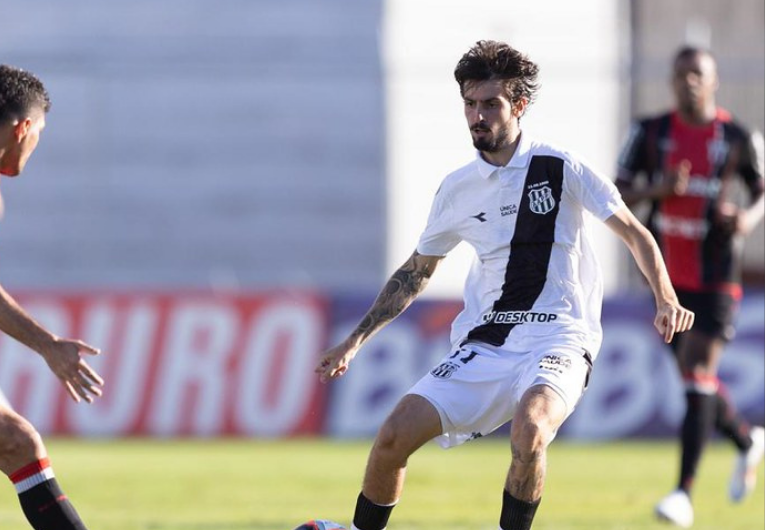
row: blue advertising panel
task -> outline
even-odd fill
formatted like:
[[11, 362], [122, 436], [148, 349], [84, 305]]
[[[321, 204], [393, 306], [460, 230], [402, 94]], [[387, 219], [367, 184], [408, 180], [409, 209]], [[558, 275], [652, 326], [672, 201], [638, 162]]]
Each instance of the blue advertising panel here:
[[[604, 341], [593, 371], [589, 387], [577, 408], [562, 428], [559, 436], [580, 439], [609, 439], [634, 436], [665, 437], [675, 433], [684, 411], [683, 391], [672, 353], [653, 327], [653, 301], [646, 296], [633, 296], [606, 299], [603, 309]], [[344, 437], [373, 436], [384, 419], [407, 389], [449, 352], [449, 324], [461, 308], [461, 303], [450, 301], [418, 301], [364, 346], [345, 376], [331, 384], [325, 430], [328, 434]], [[765, 296], [761, 292], [747, 295], [742, 302], [737, 321], [737, 335], [725, 350], [720, 368], [720, 375], [735, 404], [751, 423], [765, 424]], [[329, 336], [333, 344], [343, 339], [368, 309], [372, 299], [363, 297], [338, 297], [333, 300]]]

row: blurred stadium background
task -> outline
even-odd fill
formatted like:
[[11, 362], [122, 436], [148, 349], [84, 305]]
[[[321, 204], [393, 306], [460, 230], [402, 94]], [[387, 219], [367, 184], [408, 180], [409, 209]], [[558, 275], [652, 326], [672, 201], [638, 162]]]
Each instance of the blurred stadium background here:
[[[60, 334], [83, 338], [108, 352], [92, 362], [108, 381], [106, 396], [91, 408], [71, 405], [40, 361], [6, 336], [0, 337], [0, 387], [9, 401], [46, 435], [100, 436], [241, 436], [271, 438], [305, 435], [369, 438], [406, 388], [446, 351], [449, 322], [458, 310], [467, 252], [458, 250], [434, 279], [426, 297], [369, 344], [345, 379], [331, 386], [318, 385], [311, 370], [319, 352], [355, 324], [390, 272], [412, 252], [440, 178], [473, 155], [451, 71], [460, 55], [479, 38], [501, 38], [527, 53], [541, 65], [542, 92], [524, 121], [525, 130], [573, 148], [612, 175], [618, 148], [633, 114], [657, 111], [670, 104], [669, 67], [674, 50], [686, 41], [709, 46], [718, 57], [722, 82], [719, 101], [751, 128], [764, 129], [765, 9], [762, 0], [659, 0], [509, 1], [401, 0], [374, 1], [120, 0], [26, 0], [1, 6], [0, 61], [34, 71], [45, 81], [54, 102], [43, 141], [22, 178], [1, 183], [6, 212], [0, 226], [0, 282], [40, 320]], [[672, 362], [651, 327], [651, 300], [614, 237], [598, 237], [608, 288], [604, 311], [605, 341], [590, 390], [560, 436], [584, 440], [670, 435], [676, 428], [684, 405]], [[746, 260], [747, 294], [739, 318], [739, 332], [724, 358], [722, 373], [737, 404], [752, 422], [765, 422], [764, 242], [762, 225], [748, 241]]]

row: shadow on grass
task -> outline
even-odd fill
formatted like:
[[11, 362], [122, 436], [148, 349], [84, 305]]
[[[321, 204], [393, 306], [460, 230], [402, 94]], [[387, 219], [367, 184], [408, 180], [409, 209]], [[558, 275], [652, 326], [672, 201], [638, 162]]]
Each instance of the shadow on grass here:
[[[270, 522], [268, 523], [254, 522], [220, 523], [212, 522], [194, 523], [180, 522], [168, 524], [166, 523], [148, 523], [144, 530], [293, 530], [299, 523], [276, 523]], [[433, 526], [429, 524], [415, 523], [404, 520], [399, 523], [399, 527], [409, 530], [434, 530]], [[496, 526], [488, 526], [485, 528], [476, 529], [470, 525], [457, 524], [449, 526], [455, 530], [494, 530]]]
[[280, 526], [279, 523], [259, 523], [255, 522], [245, 523], [217, 523], [212, 521], [203, 523], [150, 523], [146, 525], [146, 530], [291, 530], [301, 523], [285, 523]]

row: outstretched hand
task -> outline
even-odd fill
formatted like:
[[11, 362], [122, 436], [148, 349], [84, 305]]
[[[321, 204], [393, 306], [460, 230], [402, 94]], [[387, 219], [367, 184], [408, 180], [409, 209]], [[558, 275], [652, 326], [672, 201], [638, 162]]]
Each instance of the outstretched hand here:
[[41, 353], [53, 373], [59, 378], [74, 401], [79, 402], [84, 399], [87, 403], [92, 403], [95, 397], [101, 397], [104, 380], [87, 364], [82, 354], [95, 355], [100, 354], [100, 350], [78, 340], [56, 339], [46, 350]]
[[666, 343], [670, 343], [676, 333], [687, 331], [694, 325], [695, 314], [676, 302], [674, 303], [666, 303], [657, 308], [657, 312], [654, 322], [654, 326], [662, 336]]
[[315, 373], [319, 374], [320, 382], [325, 383], [332, 379], [342, 376], [348, 369], [351, 361], [355, 356], [359, 348], [350, 344], [345, 341], [337, 346], [328, 350], [324, 353], [315, 369]]

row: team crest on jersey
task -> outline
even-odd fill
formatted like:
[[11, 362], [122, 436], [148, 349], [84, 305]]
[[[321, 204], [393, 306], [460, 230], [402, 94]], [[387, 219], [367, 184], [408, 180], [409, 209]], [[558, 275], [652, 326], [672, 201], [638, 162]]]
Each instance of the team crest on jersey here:
[[450, 378], [453, 374], [461, 365], [451, 362], [446, 361], [440, 364], [431, 370], [430, 374], [434, 377], [442, 379], [446, 379]]
[[530, 190], [528, 195], [530, 203], [529, 207], [532, 212], [542, 215], [549, 213], [555, 206], [556, 202], [552, 195], [551, 187], [545, 186], [540, 188]]

